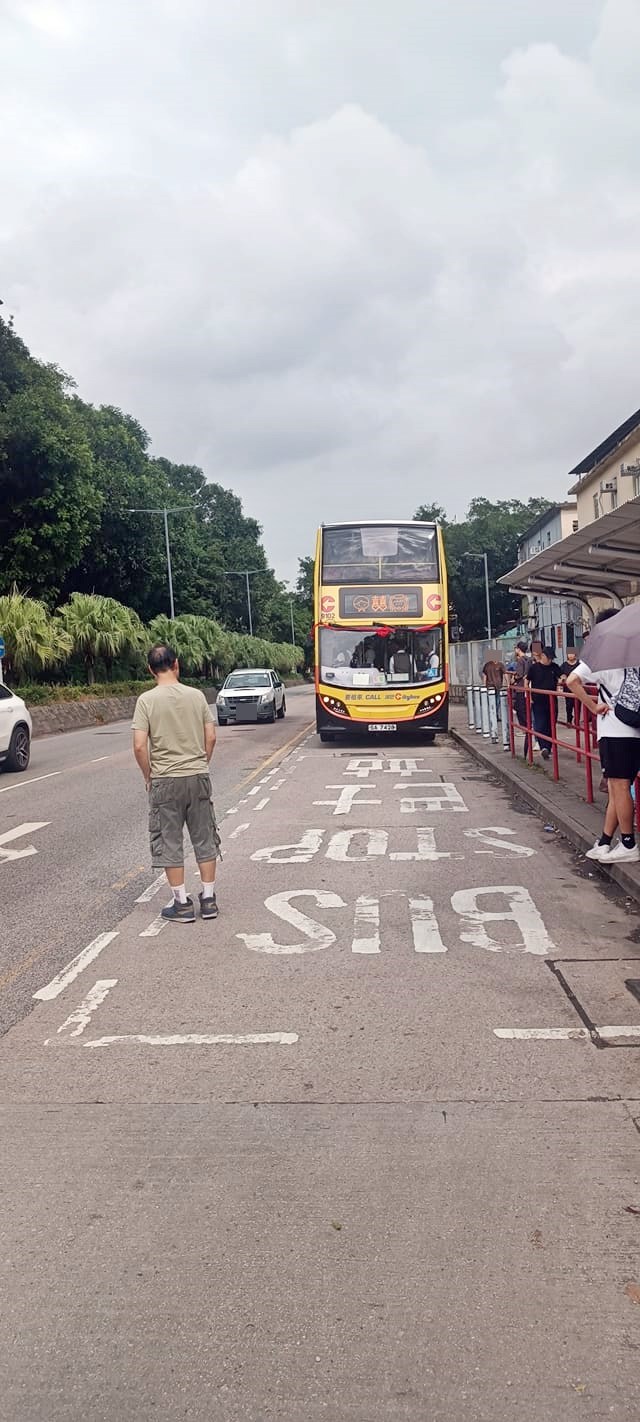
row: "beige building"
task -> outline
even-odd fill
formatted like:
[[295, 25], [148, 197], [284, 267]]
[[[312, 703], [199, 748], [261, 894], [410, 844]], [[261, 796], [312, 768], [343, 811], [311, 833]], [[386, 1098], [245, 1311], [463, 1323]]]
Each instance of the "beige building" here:
[[568, 493], [576, 496], [578, 529], [582, 529], [640, 494], [640, 409], [618, 428], [569, 473], [569, 477], [573, 482]]
[[[502, 585], [525, 596], [527, 609], [544, 598], [569, 599], [582, 605], [584, 619], [582, 631], [586, 632], [598, 610], [604, 606], [621, 607], [627, 601], [640, 599], [640, 413], [639, 409], [581, 461], [570, 473], [571, 486], [569, 492], [576, 500], [576, 510], [570, 513], [564, 505], [565, 523], [559, 542], [548, 536], [549, 530], [532, 526], [522, 543], [519, 565], [497, 581]], [[570, 517], [573, 531], [564, 532]]]

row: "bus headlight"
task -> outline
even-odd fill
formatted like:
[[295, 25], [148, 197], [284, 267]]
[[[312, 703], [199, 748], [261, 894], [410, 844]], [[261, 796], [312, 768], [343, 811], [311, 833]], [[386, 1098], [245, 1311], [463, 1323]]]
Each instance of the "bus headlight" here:
[[435, 710], [443, 701], [444, 699], [443, 693], [438, 693], [423, 699], [416, 709], [415, 716], [422, 715]]
[[326, 695], [322, 695], [321, 700], [326, 709], [335, 715], [347, 717], [348, 718], [350, 714], [345, 704], [338, 698]]

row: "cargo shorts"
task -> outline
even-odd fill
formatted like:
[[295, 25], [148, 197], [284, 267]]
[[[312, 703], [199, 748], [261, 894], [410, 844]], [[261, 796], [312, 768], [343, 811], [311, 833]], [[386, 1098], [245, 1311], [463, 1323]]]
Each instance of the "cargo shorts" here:
[[207, 773], [182, 777], [163, 777], [152, 779], [149, 792], [149, 830], [152, 864], [156, 870], [184, 866], [184, 847], [183, 836], [185, 824], [198, 864], [221, 858], [221, 843], [213, 805], [211, 780]]

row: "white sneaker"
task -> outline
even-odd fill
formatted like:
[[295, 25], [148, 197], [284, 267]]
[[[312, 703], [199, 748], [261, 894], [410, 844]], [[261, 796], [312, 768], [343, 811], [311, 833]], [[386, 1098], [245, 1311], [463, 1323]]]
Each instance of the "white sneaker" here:
[[613, 862], [617, 862], [632, 863], [640, 861], [640, 849], [637, 844], [630, 848], [626, 848], [620, 840], [607, 858]]
[[600, 845], [597, 841], [592, 848], [586, 852], [585, 857], [593, 861], [603, 862], [611, 858], [612, 852], [612, 846], [609, 844]]

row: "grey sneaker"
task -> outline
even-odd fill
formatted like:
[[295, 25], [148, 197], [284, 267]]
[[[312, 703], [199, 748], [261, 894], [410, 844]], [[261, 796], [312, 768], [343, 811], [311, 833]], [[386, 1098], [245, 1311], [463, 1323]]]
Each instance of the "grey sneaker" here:
[[161, 917], [172, 922], [189, 923], [195, 922], [196, 915], [193, 900], [189, 897], [185, 903], [180, 903], [176, 900], [171, 904], [165, 907], [161, 911]]
[[210, 897], [204, 898], [201, 892], [199, 896], [201, 918], [206, 919], [213, 919], [217, 918], [219, 912], [215, 893]]

